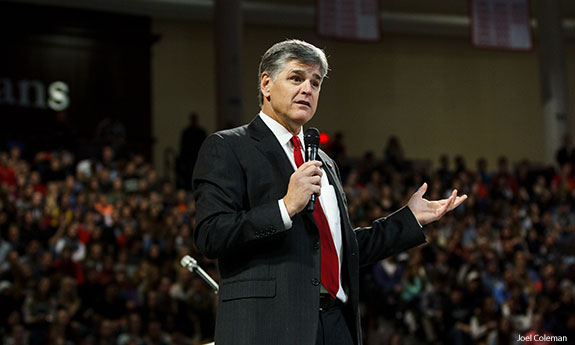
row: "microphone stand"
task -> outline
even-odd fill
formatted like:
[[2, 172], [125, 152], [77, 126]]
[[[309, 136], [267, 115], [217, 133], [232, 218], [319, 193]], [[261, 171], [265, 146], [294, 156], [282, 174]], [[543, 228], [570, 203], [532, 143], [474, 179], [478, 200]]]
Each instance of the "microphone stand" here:
[[188, 255], [187, 255], [182, 258], [180, 262], [181, 266], [187, 269], [188, 271], [193, 272], [195, 271], [204, 281], [210, 285], [216, 295], [219, 291], [219, 285], [211, 278], [209, 274], [200, 267], [195, 259]]
[[[195, 271], [206, 283], [212, 287], [214, 293], [218, 295], [219, 289], [218, 284], [200, 267], [197, 262], [192, 256], [186, 255], [180, 261], [181, 266], [187, 269], [188, 271], [193, 272]], [[215, 342], [211, 342], [204, 345], [215, 345]]]

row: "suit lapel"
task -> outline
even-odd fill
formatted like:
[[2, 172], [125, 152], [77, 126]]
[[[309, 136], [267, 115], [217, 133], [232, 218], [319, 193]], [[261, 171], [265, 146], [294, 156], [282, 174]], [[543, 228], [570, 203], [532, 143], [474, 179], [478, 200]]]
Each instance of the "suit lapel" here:
[[[272, 173], [278, 175], [279, 180], [287, 186], [290, 177], [294, 170], [292, 165], [286, 155], [284, 150], [271, 130], [267, 126], [259, 116], [256, 116], [248, 126], [248, 132], [251, 138], [256, 141], [255, 145], [260, 152], [268, 159], [272, 166], [278, 169]], [[302, 217], [310, 221], [315, 225], [315, 220], [312, 213], [303, 211], [300, 213]]]
[[346, 203], [344, 199], [344, 192], [342, 184], [337, 175], [335, 166], [331, 163], [331, 159], [324, 152], [320, 150], [319, 153], [319, 157], [323, 164], [324, 170], [327, 174], [328, 179], [331, 185], [334, 187], [340, 213], [341, 223], [343, 234], [343, 238], [347, 241], [351, 240], [347, 237], [351, 235], [353, 230], [350, 225]]
[[255, 145], [258, 150], [263, 153], [265, 157], [269, 160], [272, 166], [278, 169], [272, 173], [277, 174], [281, 181], [288, 181], [293, 172], [293, 168], [283, 149], [270, 129], [265, 124], [259, 116], [256, 116], [248, 126], [248, 132], [251, 138], [256, 141]]
[[338, 204], [342, 204], [343, 200], [340, 200], [340, 197], [343, 193], [343, 187], [341, 183], [337, 177], [337, 173], [335, 172], [335, 168], [331, 162], [331, 159], [324, 152], [320, 150], [319, 152], [319, 157], [323, 164], [324, 170], [327, 174], [330, 184], [335, 188], [336, 194], [338, 197]]

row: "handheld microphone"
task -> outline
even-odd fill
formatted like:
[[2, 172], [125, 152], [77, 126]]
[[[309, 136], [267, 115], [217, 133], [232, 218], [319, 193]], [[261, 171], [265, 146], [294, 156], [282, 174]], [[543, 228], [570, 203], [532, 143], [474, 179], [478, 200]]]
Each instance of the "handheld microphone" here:
[[193, 257], [187, 255], [182, 258], [180, 262], [181, 266], [185, 268], [191, 272], [195, 271], [207, 284], [211, 286], [214, 291], [217, 295], [219, 291], [219, 285], [199, 266], [197, 262]]
[[[317, 160], [320, 138], [320, 133], [318, 129], [313, 127], [306, 130], [304, 134], [305, 150], [305, 161]], [[314, 212], [314, 205], [316, 198], [316, 194], [312, 194], [309, 202], [305, 210], [309, 212]]]

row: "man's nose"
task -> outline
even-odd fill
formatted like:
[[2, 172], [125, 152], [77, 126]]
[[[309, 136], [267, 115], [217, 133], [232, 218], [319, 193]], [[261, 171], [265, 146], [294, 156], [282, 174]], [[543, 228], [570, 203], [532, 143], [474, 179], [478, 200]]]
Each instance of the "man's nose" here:
[[301, 92], [305, 94], [310, 94], [312, 90], [311, 80], [306, 80], [301, 86]]

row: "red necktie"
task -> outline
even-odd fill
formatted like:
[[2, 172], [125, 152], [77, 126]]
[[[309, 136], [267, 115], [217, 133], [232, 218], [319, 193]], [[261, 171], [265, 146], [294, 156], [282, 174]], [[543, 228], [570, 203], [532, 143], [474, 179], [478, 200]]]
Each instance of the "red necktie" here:
[[[319, 230], [321, 249], [321, 282], [332, 297], [336, 298], [336, 295], [339, 288], [339, 263], [337, 254], [329, 226], [327, 219], [323, 211], [319, 198], [317, 198], [314, 207], [313, 215]], [[297, 167], [299, 168], [304, 162], [299, 138], [297, 136], [293, 136], [291, 140], [294, 147], [294, 159]]]

